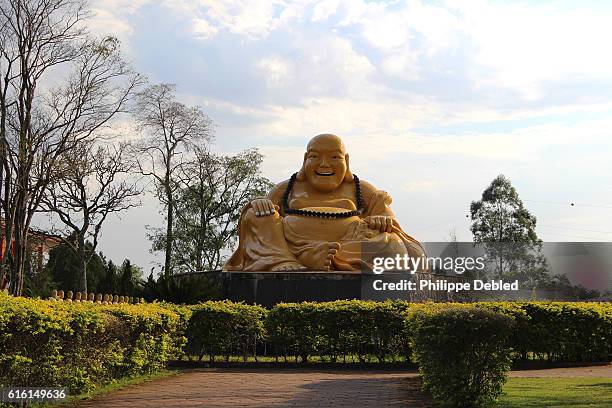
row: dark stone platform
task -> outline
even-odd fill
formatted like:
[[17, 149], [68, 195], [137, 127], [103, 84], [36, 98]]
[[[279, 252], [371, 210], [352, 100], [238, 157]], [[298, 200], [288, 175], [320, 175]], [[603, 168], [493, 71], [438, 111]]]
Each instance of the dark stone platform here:
[[376, 279], [381, 279], [387, 282], [397, 282], [403, 279], [415, 280], [424, 279], [439, 280], [437, 279], [454, 280], [451, 276], [428, 274], [413, 274], [405, 273], [378, 275], [356, 272], [326, 271], [261, 272], [239, 272], [203, 271], [198, 272], [174, 275], [178, 278], [193, 276], [205, 277], [212, 280], [216, 285], [221, 298], [237, 302], [242, 301], [251, 304], [255, 303], [268, 307], [282, 302], [327, 301], [356, 299], [371, 300], [401, 299], [415, 302], [431, 300], [438, 301], [467, 300], [454, 298], [452, 293], [417, 291], [377, 292], [372, 289], [372, 282]]

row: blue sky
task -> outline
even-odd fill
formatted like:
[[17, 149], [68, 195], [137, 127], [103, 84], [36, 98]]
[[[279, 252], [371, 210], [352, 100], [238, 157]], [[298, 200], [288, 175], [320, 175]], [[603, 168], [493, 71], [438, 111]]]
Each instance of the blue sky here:
[[[265, 155], [264, 172], [274, 181], [281, 181], [299, 168], [304, 147], [311, 136], [329, 131], [345, 138], [354, 172], [392, 195], [395, 212], [405, 229], [423, 242], [445, 240], [454, 228], [459, 239], [469, 240], [468, 208], [495, 176], [502, 173], [509, 177], [528, 207], [539, 219], [538, 235], [546, 241], [610, 241], [612, 237], [612, 57], [607, 42], [612, 36], [612, 2], [391, 1], [199, 1], [93, 0], [94, 18], [89, 26], [96, 34], [111, 33], [119, 37], [128, 60], [154, 82], [177, 83], [181, 101], [201, 106], [216, 123], [216, 150], [230, 153], [257, 146]], [[155, 256], [149, 254], [144, 225], [164, 225], [153, 199], [148, 198], [143, 206], [107, 223], [99, 248], [116, 261], [128, 257], [148, 271]]]

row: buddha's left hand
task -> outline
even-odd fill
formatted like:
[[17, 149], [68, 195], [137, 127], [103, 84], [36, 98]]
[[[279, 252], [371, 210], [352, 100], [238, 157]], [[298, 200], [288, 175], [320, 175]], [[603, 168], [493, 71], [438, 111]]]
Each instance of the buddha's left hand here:
[[393, 217], [385, 216], [369, 216], [364, 218], [364, 220], [368, 225], [369, 228], [383, 232], [393, 232]]

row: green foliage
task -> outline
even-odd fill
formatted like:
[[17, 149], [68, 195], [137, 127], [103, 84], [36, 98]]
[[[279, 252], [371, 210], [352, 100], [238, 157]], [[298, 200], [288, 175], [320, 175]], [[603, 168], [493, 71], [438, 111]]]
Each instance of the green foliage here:
[[185, 321], [179, 314], [155, 304], [139, 305], [119, 304], [106, 306], [89, 303], [72, 303], [16, 298], [0, 293], [0, 386], [16, 385], [23, 386], [66, 386], [72, 394], [80, 393], [124, 376], [137, 375], [154, 372], [165, 366], [166, 361], [180, 357], [185, 340], [183, 334]]
[[105, 266], [105, 275], [101, 280], [98, 286], [98, 291], [105, 293], [109, 293], [127, 295], [140, 295], [144, 283], [141, 276], [143, 271], [137, 266], [132, 264], [130, 260], [127, 258], [119, 268], [110, 260]]
[[585, 300], [602, 297], [602, 293], [597, 290], [585, 288], [579, 285], [573, 285], [565, 274], [557, 274], [547, 279], [542, 279], [539, 283], [538, 281], [537, 289], [545, 291], [555, 292], [566, 298], [564, 299], [581, 300]]
[[245, 359], [262, 353], [265, 344], [267, 355], [292, 356], [307, 362], [309, 356], [319, 356], [321, 361], [335, 362], [347, 355], [356, 356], [362, 361], [378, 361], [409, 360], [411, 355], [417, 360], [428, 388], [437, 399], [454, 402], [459, 406], [476, 406], [486, 404], [498, 395], [510, 358], [544, 357], [550, 360], [578, 361], [609, 360], [612, 356], [612, 305], [607, 303], [529, 302], [485, 302], [469, 304], [348, 301], [279, 304], [268, 311], [261, 306], [225, 301], [210, 301], [191, 306], [182, 306], [170, 303], [104, 305], [88, 303], [74, 303], [18, 298], [0, 294], [0, 387], [8, 385], [35, 386], [67, 386], [74, 395], [120, 378], [159, 371], [170, 360], [180, 358], [184, 351], [190, 356], [209, 357], [241, 355]]
[[535, 302], [481, 302], [469, 304], [435, 303], [426, 305], [431, 309], [444, 309], [450, 305], [454, 307], [475, 307], [501, 313], [512, 318], [515, 322], [509, 341], [515, 356], [515, 360], [538, 360], [571, 362], [582, 361], [610, 361], [612, 357], [612, 304], [608, 302]]
[[[172, 185], [174, 197], [174, 219], [172, 228], [172, 272], [190, 272], [204, 270], [218, 270], [223, 266], [225, 252], [233, 247], [238, 235], [237, 226], [242, 208], [255, 197], [265, 195], [274, 186], [269, 180], [261, 175], [261, 164], [264, 158], [256, 149], [248, 150], [232, 156], [221, 156], [201, 148], [195, 148], [193, 159], [179, 167]], [[166, 229], [152, 229], [149, 237], [152, 242], [154, 251], [166, 251]]]
[[135, 293], [140, 289], [143, 283], [142, 280], [142, 272], [141, 268], [136, 265], [132, 264], [129, 259], [125, 259], [119, 271], [116, 291], [113, 292], [127, 295]]
[[[47, 265], [53, 279], [56, 283], [58, 288], [67, 291], [67, 290], [78, 291], [79, 285], [80, 273], [78, 257], [70, 247], [63, 243], [49, 250], [49, 259]], [[107, 264], [102, 254], [94, 253], [87, 266], [87, 274], [88, 290], [91, 292], [102, 292], [107, 273]], [[91, 252], [91, 244], [87, 243], [86, 246]]]
[[474, 242], [484, 244], [487, 253], [487, 257], [491, 262], [497, 278], [509, 278], [518, 279], [524, 284], [528, 284], [533, 288], [540, 280], [546, 280], [546, 266], [544, 258], [541, 253], [541, 242], [536, 233], [536, 218], [524, 206], [511, 182], [504, 175], [498, 175], [483, 192], [481, 200], [472, 202], [470, 208], [472, 224], [470, 228], [473, 234]]
[[523, 326], [521, 337], [514, 346], [524, 354], [528, 351], [544, 357], [550, 361], [609, 361], [612, 356], [612, 304], [608, 303], [548, 302], [529, 302], [519, 305], [526, 313], [528, 320]]
[[255, 352], [257, 341], [262, 339], [264, 335], [264, 326], [263, 321], [267, 313], [266, 309], [257, 305], [249, 305], [224, 301], [217, 302], [209, 301], [190, 307], [192, 313], [187, 331], [188, 343], [187, 351], [191, 355], [198, 355], [200, 359], [207, 354], [212, 362], [215, 355], [224, 355], [228, 360], [230, 355], [242, 355], [245, 361], [248, 355]]
[[150, 301], [156, 300], [181, 304], [194, 304], [204, 301], [218, 299], [219, 297], [218, 282], [211, 278], [195, 275], [178, 277], [162, 274], [156, 279], [151, 274], [142, 289], [141, 296]]
[[[141, 296], [143, 283], [141, 269], [126, 258], [120, 268], [111, 260], [107, 260], [101, 252], [93, 254], [87, 265], [87, 273], [88, 291], [94, 293], [107, 293], [131, 296]], [[77, 255], [65, 244], [61, 244], [49, 250], [49, 259], [45, 269], [50, 273], [49, 279], [53, 281], [55, 285], [49, 286], [45, 291], [31, 292], [35, 296], [49, 296], [50, 289], [57, 288], [57, 289], [79, 291], [79, 264]], [[91, 248], [90, 243], [87, 248]]]
[[510, 348], [507, 342], [513, 328], [513, 319], [503, 314], [481, 308], [449, 305], [445, 307], [431, 307], [426, 305], [412, 307], [409, 311], [407, 321], [413, 345], [414, 356], [419, 365], [419, 371], [423, 379], [423, 387], [438, 401], [453, 407], [479, 407], [491, 405], [501, 393], [511, 362]]
[[24, 282], [23, 295], [30, 297], [41, 297], [45, 298], [50, 296], [53, 290], [58, 288], [57, 283], [53, 281], [53, 277], [51, 271], [47, 266], [43, 266], [39, 271], [37, 267], [32, 273], [26, 273], [24, 276]]
[[331, 361], [336, 361], [339, 356], [355, 355], [363, 362], [368, 356], [374, 355], [382, 362], [400, 355], [408, 356], [405, 329], [403, 322], [404, 314], [408, 304], [403, 302], [370, 302], [351, 300], [319, 303], [293, 303], [279, 304], [271, 309], [265, 323], [270, 341], [280, 354], [298, 356], [305, 362], [310, 354], [323, 356]]
[[261, 338], [260, 323], [264, 326], [268, 355], [290, 357], [307, 361], [309, 356], [319, 356], [322, 360], [334, 362], [347, 355], [355, 356], [361, 361], [369, 361], [373, 357], [380, 362], [402, 359], [409, 361], [411, 352], [408, 340], [411, 333], [411, 327], [404, 324], [406, 312], [413, 308], [425, 309], [435, 312], [451, 308], [475, 308], [502, 314], [511, 318], [515, 322], [507, 340], [515, 359], [543, 359], [555, 361], [609, 361], [612, 357], [612, 305], [608, 303], [537, 302], [484, 302], [468, 304], [446, 303], [411, 304], [399, 301], [376, 302], [352, 300], [318, 303], [311, 302], [278, 304], [264, 314], [260, 307], [228, 302], [207, 302], [193, 307], [194, 314], [189, 321], [189, 354], [202, 356], [208, 354], [227, 355], [233, 353], [242, 355], [245, 347], [250, 349], [255, 342], [251, 342], [246, 346], [243, 340], [232, 339], [228, 333], [246, 330], [250, 327], [256, 327], [257, 339]]
[[481, 200], [471, 203], [470, 210], [473, 223], [471, 227], [475, 242], [504, 242], [537, 244], [539, 240], [535, 231], [536, 219], [524, 206], [511, 182], [504, 175], [498, 175], [483, 192]]

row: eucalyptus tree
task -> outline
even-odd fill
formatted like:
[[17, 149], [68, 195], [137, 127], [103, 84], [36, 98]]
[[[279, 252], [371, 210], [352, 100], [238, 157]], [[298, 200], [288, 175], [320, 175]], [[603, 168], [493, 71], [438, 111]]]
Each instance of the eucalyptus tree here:
[[534, 285], [545, 275], [545, 263], [541, 251], [542, 243], [536, 232], [536, 218], [525, 207], [516, 190], [504, 175], [498, 175], [483, 192], [480, 200], [471, 202], [470, 211], [472, 223], [471, 230], [475, 243], [483, 244], [489, 256], [493, 261], [497, 277], [518, 277], [523, 281]]

